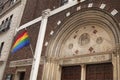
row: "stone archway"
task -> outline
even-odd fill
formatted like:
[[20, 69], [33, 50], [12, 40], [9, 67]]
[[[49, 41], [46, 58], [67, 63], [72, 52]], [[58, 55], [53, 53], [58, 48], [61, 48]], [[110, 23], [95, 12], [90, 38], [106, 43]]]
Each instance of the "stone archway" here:
[[[118, 27], [118, 25], [114, 19], [110, 16], [103, 12], [94, 10], [89, 10], [91, 11], [86, 11], [78, 13], [77, 13], [66, 21], [67, 22], [64, 22], [60, 29], [57, 31], [53, 38], [54, 39], [50, 41], [50, 45], [49, 45], [47, 53], [49, 53], [48, 56], [52, 56], [53, 58], [53, 56], [57, 57], [60, 51], [59, 51], [61, 46], [63, 42], [63, 40], [64, 42], [66, 38], [78, 29], [84, 26], [90, 25], [94, 24], [99, 26], [101, 27], [108, 32], [110, 36], [113, 36], [111, 37], [115, 40], [114, 41], [113, 40], [114, 44], [119, 42], [118, 36], [119, 36], [118, 34], [120, 33]], [[49, 49], [50, 46], [50, 51]], [[60, 48], [55, 48], [58, 47]]]
[[[116, 45], [119, 41], [119, 36], [118, 34], [120, 33], [118, 29], [118, 25], [114, 19], [109, 15], [104, 12], [95, 10], [88, 10], [90, 11], [79, 12], [74, 15], [61, 25], [61, 27], [54, 35], [53, 39], [51, 39], [50, 43], [47, 49], [47, 62], [45, 65], [44, 69], [43, 80], [61, 80], [61, 66], [78, 65], [88, 64], [95, 63], [103, 63], [110, 62], [114, 63], [113, 66], [114, 76], [113, 74], [114, 80], [116, 80], [118, 76], [115, 75], [119, 75], [117, 73], [117, 68], [116, 64], [117, 64], [116, 60], [116, 56], [112, 56], [114, 50]], [[83, 71], [83, 73], [85, 73], [84, 67], [82, 67]], [[81, 79], [85, 80], [85, 78], [83, 76]], [[84, 74], [82, 74], [82, 75], [86, 75]]]

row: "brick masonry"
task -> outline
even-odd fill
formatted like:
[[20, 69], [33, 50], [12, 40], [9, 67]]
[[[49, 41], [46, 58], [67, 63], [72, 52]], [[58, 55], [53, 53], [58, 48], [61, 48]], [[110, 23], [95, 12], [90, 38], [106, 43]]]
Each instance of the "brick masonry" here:
[[[79, 11], [83, 11], [91, 9], [95, 9], [99, 10], [101, 8], [99, 8], [102, 3], [106, 4], [106, 6], [104, 10], [102, 10], [108, 13], [109, 13], [114, 9], [115, 9], [119, 12], [120, 12], [120, 0], [88, 0], [82, 3], [80, 3], [76, 5], [75, 6], [63, 11], [53, 16], [49, 17], [48, 23], [47, 25], [46, 36], [45, 34], [44, 45], [46, 41], [47, 41], [49, 45], [49, 42], [52, 37], [52, 35], [50, 35], [51, 30], [55, 31], [54, 32], [54, 33], [61, 28], [60, 27], [61, 24], [59, 25], [56, 24], [58, 23], [56, 22], [61, 21], [61, 23], [63, 23], [78, 11], [76, 10], [78, 6], [81, 6], [81, 10]], [[21, 26], [22, 25], [40, 16], [41, 16], [43, 10], [50, 8], [52, 10], [57, 8], [60, 7], [61, 3], [60, 0], [28, 0], [25, 8], [21, 22]], [[8, 59], [7, 64], [4, 75], [3, 80], [5, 80], [6, 73], [7, 74], [12, 74], [14, 75], [16, 71], [17, 67], [13, 68], [10, 68], [9, 66], [9, 62], [12, 61], [18, 60], [31, 58], [33, 57], [29, 46], [26, 47], [17, 52], [13, 55], [10, 54]], [[38, 34], [38, 32], [40, 24], [40, 22], [37, 23], [33, 25], [28, 28], [27, 28], [30, 38], [32, 47], [35, 52], [35, 48]], [[29, 79], [30, 74], [31, 66], [23, 66], [26, 70], [25, 76], [25, 80], [29, 80]], [[38, 80], [41, 80], [42, 75], [43, 65], [41, 65], [39, 69]], [[116, 21], [116, 22], [120, 23], [120, 15], [119, 13], [114, 16], [113, 17]], [[45, 46], [43, 46], [42, 56], [45, 56], [45, 52], [47, 47]], [[87, 7], [89, 3], [93, 3], [93, 7], [91, 8], [89, 8]], [[66, 13], [67, 13], [70, 12], [70, 16], [68, 17], [66, 17]], [[17, 35], [20, 35], [18, 34], [22, 31], [20, 31]], [[13, 77], [14, 79], [14, 76]]]

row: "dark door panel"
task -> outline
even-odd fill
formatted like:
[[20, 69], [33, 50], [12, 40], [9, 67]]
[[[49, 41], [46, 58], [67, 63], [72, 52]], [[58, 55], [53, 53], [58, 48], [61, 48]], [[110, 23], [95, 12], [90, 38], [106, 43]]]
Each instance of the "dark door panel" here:
[[66, 67], [62, 67], [62, 69], [61, 80], [81, 80], [81, 67], [79, 66], [64, 66]]
[[113, 70], [112, 63], [105, 63], [103, 64], [97, 64], [87, 65], [86, 69], [87, 67], [86, 72], [87, 70], [86, 75], [86, 80], [113, 80]]

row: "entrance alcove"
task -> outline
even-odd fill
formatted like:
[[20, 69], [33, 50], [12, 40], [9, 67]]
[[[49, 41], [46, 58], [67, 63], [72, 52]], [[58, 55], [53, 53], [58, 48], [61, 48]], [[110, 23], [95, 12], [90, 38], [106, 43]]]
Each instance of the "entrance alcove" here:
[[[118, 25], [117, 23], [111, 15], [109, 15], [105, 12], [97, 10], [87, 10], [89, 11], [78, 12], [69, 17], [65, 22], [64, 21], [58, 30], [57, 30], [50, 41], [46, 52], [47, 60], [44, 66], [43, 76], [43, 80], [65, 80], [70, 79], [68, 78], [64, 79], [63, 75], [66, 75], [70, 78], [71, 74], [67, 74], [72, 71], [66, 70], [73, 67], [74, 69], [76, 66], [80, 66], [80, 79], [79, 79], [72, 77], [73, 78], [77, 80], [90, 80], [94, 79], [95, 80], [99, 79], [106, 80], [104, 79], [113, 80], [117, 80], [118, 75], [118, 70], [119, 68], [115, 65], [118, 64], [116, 60], [117, 59], [115, 55], [117, 53], [113, 51], [115, 51], [116, 45], [119, 41], [119, 36], [118, 34], [120, 33], [118, 29]], [[104, 66], [108, 66], [110, 69], [111, 70], [107, 72], [112, 73], [107, 76], [111, 75], [113, 76], [109, 79], [104, 76], [103, 78], [97, 77], [89, 79], [87, 78], [86, 73], [87, 75], [89, 71], [86, 71], [92, 69], [89, 67], [95, 67], [96, 65], [96, 69], [106, 70], [104, 68]], [[68, 73], [65, 74], [64, 71], [68, 71]], [[104, 72], [99, 73], [102, 74], [100, 73], [108, 74]], [[76, 76], [78, 73], [79, 72], [76, 72]], [[101, 67], [102, 68], [97, 68], [97, 67]]]

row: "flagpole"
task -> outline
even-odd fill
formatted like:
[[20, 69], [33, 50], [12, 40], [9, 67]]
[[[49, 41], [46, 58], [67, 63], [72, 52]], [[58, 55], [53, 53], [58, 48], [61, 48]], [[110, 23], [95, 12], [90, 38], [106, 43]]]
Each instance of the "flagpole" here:
[[[29, 46], [31, 50], [33, 58], [35, 59], [34, 56], [34, 52], [32, 47], [31, 42], [30, 42]], [[29, 35], [27, 28], [24, 29], [26, 30], [28, 35]]]
[[33, 49], [31, 44], [31, 42], [30, 45], [29, 44], [32, 54], [32, 55], [35, 60], [34, 55]]
[[41, 56], [43, 43], [44, 42], [44, 38], [46, 30], [48, 19], [48, 18], [50, 11], [49, 9], [48, 9], [44, 11], [42, 15], [42, 19], [39, 31], [38, 38], [35, 51], [35, 57], [34, 55], [35, 59], [33, 61], [31, 73], [30, 75], [30, 79], [28, 80], [37, 80], [37, 77], [40, 63]]

